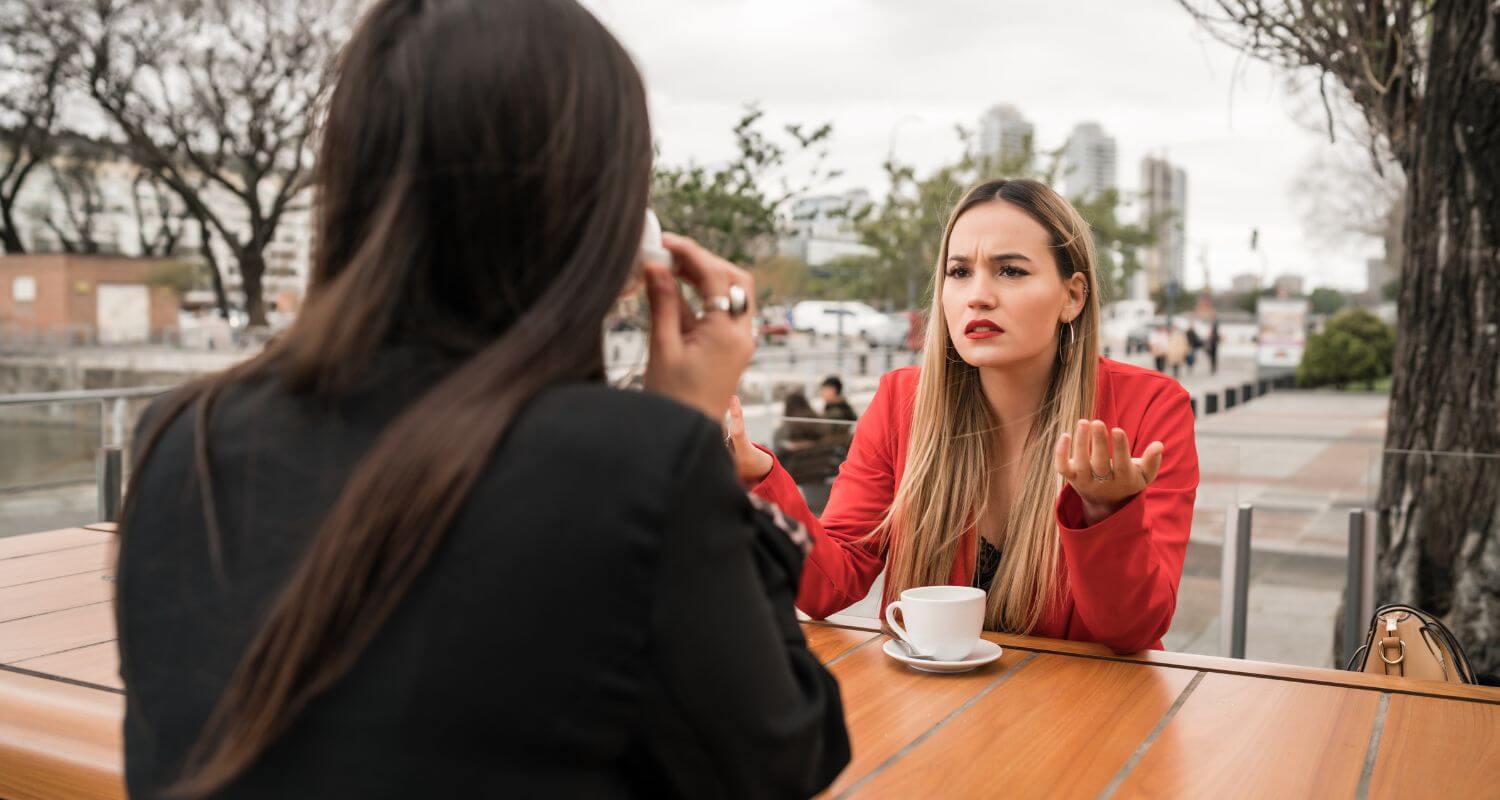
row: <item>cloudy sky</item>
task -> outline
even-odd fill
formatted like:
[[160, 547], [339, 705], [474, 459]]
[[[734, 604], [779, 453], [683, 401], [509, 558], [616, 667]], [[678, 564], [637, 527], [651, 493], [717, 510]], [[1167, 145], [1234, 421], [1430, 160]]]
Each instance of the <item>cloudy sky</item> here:
[[664, 162], [718, 162], [734, 152], [730, 129], [746, 103], [759, 103], [771, 122], [833, 123], [831, 165], [846, 172], [830, 189], [862, 187], [882, 196], [885, 186], [880, 165], [891, 148], [900, 159], [927, 168], [954, 159], [961, 149], [953, 126], [975, 127], [981, 114], [992, 105], [1010, 102], [1034, 123], [1040, 148], [1060, 146], [1075, 123], [1095, 120], [1117, 139], [1121, 188], [1136, 191], [1142, 155], [1162, 153], [1188, 172], [1188, 286], [1202, 285], [1205, 260], [1214, 286], [1226, 288], [1233, 274], [1262, 271], [1262, 255], [1249, 250], [1250, 231], [1257, 227], [1269, 274], [1300, 273], [1315, 285], [1364, 288], [1364, 258], [1377, 252], [1372, 244], [1330, 245], [1306, 234], [1292, 186], [1301, 169], [1329, 152], [1316, 99], [1289, 91], [1285, 76], [1212, 40], [1171, 0], [582, 0], [616, 33], [641, 66], [650, 93], [653, 122]]

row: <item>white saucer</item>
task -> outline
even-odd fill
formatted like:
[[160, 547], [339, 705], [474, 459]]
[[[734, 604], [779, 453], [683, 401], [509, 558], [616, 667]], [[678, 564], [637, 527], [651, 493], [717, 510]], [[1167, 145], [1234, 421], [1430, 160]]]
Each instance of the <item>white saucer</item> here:
[[1003, 654], [1003, 648], [993, 642], [981, 639], [963, 660], [953, 661], [939, 661], [910, 658], [894, 640], [887, 640], [882, 649], [886, 655], [905, 664], [913, 669], [934, 673], [956, 673], [967, 672], [997, 660]]

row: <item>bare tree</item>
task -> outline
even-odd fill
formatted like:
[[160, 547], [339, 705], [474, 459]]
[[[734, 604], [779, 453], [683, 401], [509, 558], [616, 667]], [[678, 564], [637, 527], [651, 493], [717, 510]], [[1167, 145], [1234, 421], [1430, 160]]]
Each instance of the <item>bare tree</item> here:
[[191, 218], [169, 187], [151, 172], [143, 169], [138, 169], [131, 184], [131, 205], [136, 225], [139, 252], [144, 256], [167, 256], [175, 253], [188, 222]]
[[8, 253], [26, 252], [16, 222], [18, 198], [29, 177], [50, 158], [55, 142], [69, 73], [77, 53], [77, 41], [69, 24], [69, 3], [65, 0], [0, 0], [0, 160], [0, 246]]
[[[1403, 169], [1384, 149], [1384, 143], [1361, 124], [1354, 124], [1338, 141], [1327, 146], [1305, 161], [1291, 187], [1292, 197], [1308, 237], [1332, 247], [1379, 242], [1383, 248], [1383, 259], [1392, 270], [1399, 270], [1402, 260], [1402, 230], [1405, 219], [1406, 180]], [[1370, 286], [1367, 291], [1378, 297], [1382, 286]]]
[[1481, 671], [1500, 672], [1500, 457], [1500, 254], [1500, 99], [1500, 2], [1481, 0], [1287, 0], [1273, 4], [1254, 0], [1180, 1], [1212, 35], [1258, 58], [1289, 68], [1311, 70], [1321, 84], [1340, 84], [1406, 174], [1404, 249], [1395, 372], [1378, 506], [1379, 599], [1410, 602], [1446, 617]]
[[95, 142], [73, 134], [60, 134], [47, 164], [53, 197], [33, 208], [31, 215], [35, 221], [50, 230], [65, 253], [95, 254], [116, 248], [103, 240], [101, 226], [108, 208], [100, 182], [100, 166], [113, 157], [112, 149], [108, 142]]
[[[199, 264], [209, 277], [219, 316], [229, 318], [229, 304], [221, 267], [212, 244], [212, 231], [209, 221], [189, 211], [178, 195], [159, 177], [148, 170], [138, 169], [132, 182], [131, 197], [138, 235], [138, 247], [143, 256], [169, 256], [181, 253], [185, 235], [190, 227], [197, 231]], [[197, 190], [205, 191], [206, 180], [200, 176]]]
[[266, 250], [293, 199], [309, 185], [312, 140], [321, 104], [331, 84], [332, 61], [349, 23], [351, 6], [343, 0], [94, 0], [76, 22], [84, 44], [83, 65], [87, 92], [121, 133], [129, 156], [178, 195], [203, 232], [221, 239], [236, 261], [251, 324], [265, 323], [262, 289]]

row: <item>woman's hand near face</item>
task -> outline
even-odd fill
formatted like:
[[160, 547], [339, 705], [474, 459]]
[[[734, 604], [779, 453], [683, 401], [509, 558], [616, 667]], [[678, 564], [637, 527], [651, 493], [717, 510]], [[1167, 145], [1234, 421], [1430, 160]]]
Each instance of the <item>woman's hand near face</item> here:
[[1055, 466], [1058, 472], [1075, 490], [1082, 500], [1085, 520], [1091, 526], [1105, 519], [1142, 491], [1156, 478], [1161, 466], [1165, 446], [1160, 442], [1152, 442], [1139, 458], [1132, 458], [1129, 439], [1125, 431], [1119, 428], [1110, 429], [1102, 420], [1079, 420], [1072, 434], [1062, 433], [1055, 449]]
[[666, 265], [648, 262], [645, 268], [651, 315], [649, 357], [644, 379], [645, 388], [673, 398], [698, 409], [717, 422], [721, 421], [755, 348], [752, 333], [754, 280], [748, 272], [717, 256], [687, 237], [663, 234], [663, 245], [672, 255], [680, 276], [691, 284], [702, 298], [727, 297], [731, 284], [743, 288], [751, 303], [744, 314], [737, 316], [716, 309], [697, 316], [682, 296], [672, 273]]

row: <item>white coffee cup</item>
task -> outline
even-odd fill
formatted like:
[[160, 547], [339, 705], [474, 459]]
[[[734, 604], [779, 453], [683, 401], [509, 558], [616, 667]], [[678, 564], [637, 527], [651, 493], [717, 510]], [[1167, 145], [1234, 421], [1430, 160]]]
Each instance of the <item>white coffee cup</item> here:
[[[889, 604], [884, 613], [886, 624], [919, 653], [944, 661], [954, 661], [964, 659], [978, 643], [983, 627], [986, 593], [978, 588], [957, 586], [928, 586], [908, 589], [901, 593], [900, 599]], [[896, 621], [894, 613], [901, 610], [904, 626]]]

